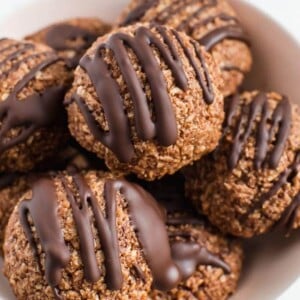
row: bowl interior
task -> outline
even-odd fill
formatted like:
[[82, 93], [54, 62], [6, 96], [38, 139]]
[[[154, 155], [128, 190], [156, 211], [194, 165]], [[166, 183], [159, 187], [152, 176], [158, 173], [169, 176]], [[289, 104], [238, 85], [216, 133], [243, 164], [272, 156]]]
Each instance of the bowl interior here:
[[[300, 77], [300, 47], [280, 26], [256, 9], [240, 0], [230, 0], [239, 13], [243, 24], [251, 38], [255, 61], [253, 70], [245, 84], [245, 88], [252, 89], [274, 90], [285, 94], [296, 103], [300, 103], [298, 81]], [[280, 296], [298, 277], [300, 273], [300, 261], [298, 257], [300, 250], [300, 244], [296, 237], [287, 239], [273, 235], [251, 241], [245, 242], [246, 257], [244, 270], [239, 289], [233, 299], [267, 299], [272, 300]], [[36, 0], [31, 4], [20, 9], [6, 18], [0, 21], [0, 37], [8, 36], [9, 37], [20, 38], [52, 22], [71, 17], [101, 17], [108, 21], [114, 21], [123, 7], [127, 4], [128, 0], [47, 0]], [[14, 299], [4, 278], [0, 274], [0, 299]]]

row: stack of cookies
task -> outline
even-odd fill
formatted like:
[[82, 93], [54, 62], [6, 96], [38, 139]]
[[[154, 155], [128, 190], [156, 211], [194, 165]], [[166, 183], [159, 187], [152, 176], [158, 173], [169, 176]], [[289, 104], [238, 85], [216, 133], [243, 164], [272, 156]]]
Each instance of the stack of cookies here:
[[112, 26], [97, 19], [75, 19], [51, 25], [18, 41], [7, 38], [0, 40], [0, 173], [0, 236], [1, 252], [4, 258], [4, 273], [18, 299], [226, 299], [235, 292], [242, 267], [243, 251], [239, 238], [249, 238], [279, 228], [288, 232], [300, 226], [300, 153], [300, 116], [298, 107], [290, 103], [287, 97], [274, 92], [242, 91], [242, 84], [252, 65], [251, 43], [235, 12], [225, 0], [133, 0]]

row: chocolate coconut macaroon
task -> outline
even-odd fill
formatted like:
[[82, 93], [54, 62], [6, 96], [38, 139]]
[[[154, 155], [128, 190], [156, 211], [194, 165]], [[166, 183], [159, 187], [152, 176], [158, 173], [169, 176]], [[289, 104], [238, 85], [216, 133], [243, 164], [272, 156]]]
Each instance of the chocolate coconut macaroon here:
[[205, 0], [201, 1], [197, 0], [132, 0], [127, 8], [122, 15], [119, 23], [123, 26], [132, 24], [136, 22], [150, 22], [165, 25], [172, 27], [178, 31], [182, 31], [193, 38], [206, 48], [212, 55], [221, 70], [224, 83], [221, 90], [225, 96], [234, 94], [243, 81], [246, 74], [250, 71], [252, 63], [252, 57], [249, 45], [249, 40], [234, 10], [229, 4], [227, 0]]
[[226, 121], [224, 127], [224, 134], [219, 146], [214, 153], [204, 158], [186, 170], [186, 192], [198, 210], [206, 214], [211, 222], [225, 232], [244, 237], [250, 237], [268, 232], [277, 228], [284, 228], [288, 231], [299, 226], [300, 186], [299, 182], [300, 152], [300, 120], [299, 107], [290, 103], [287, 97], [274, 93], [265, 93], [256, 91], [246, 93], [229, 98], [226, 102]]
[[[209, 286], [208, 280], [219, 281], [218, 286], [225, 296], [234, 286], [240, 270], [241, 250], [236, 245], [226, 249], [230, 242], [214, 235], [210, 236], [202, 227], [190, 228], [188, 224], [178, 227], [173, 223], [167, 231], [165, 210], [142, 188], [125, 180], [113, 178], [109, 175], [97, 172], [89, 172], [84, 174], [74, 173], [62, 173], [53, 178], [45, 176], [37, 178], [31, 190], [25, 194], [11, 216], [7, 229], [4, 249], [5, 253], [5, 273], [18, 299], [93, 299], [97, 298], [106, 299], [147, 299], [150, 294], [171, 291], [175, 288], [180, 289], [178, 285], [197, 274], [194, 280], [198, 286]], [[183, 230], [192, 231], [192, 239], [187, 239], [181, 233]], [[228, 287], [224, 289], [224, 282], [228, 282]], [[203, 278], [207, 282], [203, 285]]]
[[215, 148], [221, 135], [221, 127], [223, 120], [223, 97], [218, 88], [222, 82], [217, 68], [211, 56], [194, 41], [184, 34], [162, 26], [136, 25], [120, 29], [100, 38], [80, 61], [80, 65], [75, 72], [75, 80], [66, 100], [70, 132], [83, 147], [104, 159], [108, 167], [114, 172], [131, 172], [144, 179], [149, 180], [159, 179], [165, 175], [174, 173], [184, 166], [201, 157]]

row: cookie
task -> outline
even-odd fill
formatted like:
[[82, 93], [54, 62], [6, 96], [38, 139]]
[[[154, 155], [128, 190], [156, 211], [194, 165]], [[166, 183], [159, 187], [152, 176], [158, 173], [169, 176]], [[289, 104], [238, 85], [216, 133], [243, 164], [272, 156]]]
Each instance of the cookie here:
[[242, 237], [250, 237], [268, 232], [280, 227], [290, 230], [299, 226], [299, 191], [300, 137], [300, 120], [299, 107], [290, 103], [287, 97], [274, 93], [265, 93], [254, 91], [232, 97], [226, 101], [226, 120], [224, 126], [224, 134], [219, 146], [213, 154], [204, 158], [186, 170], [186, 192], [198, 209], [208, 216], [209, 220], [223, 231]]
[[66, 90], [69, 86], [70, 82], [70, 75], [65, 65], [58, 57], [53, 50], [45, 46], [29, 42], [21, 42], [9, 39], [1, 39], [0, 44], [0, 122], [1, 126], [0, 135], [0, 173], [7, 172], [11, 172], [26, 171], [30, 170], [41, 161], [53, 154], [65, 141], [68, 135], [65, 126], [65, 112], [62, 104]]
[[121, 171], [135, 173], [138, 177], [149, 180], [159, 179], [165, 175], [174, 173], [181, 168], [211, 151], [216, 147], [221, 134], [221, 127], [223, 120], [223, 98], [218, 88], [221, 82], [218, 70], [211, 56], [194, 41], [184, 34], [162, 26], [138, 25], [120, 29], [99, 39], [81, 60], [80, 65], [76, 70], [73, 86], [66, 100], [70, 132], [82, 146], [105, 160], [107, 166], [114, 172]]
[[229, 4], [227, 0], [207, 0], [203, 1], [187, 0], [132, 0], [128, 7], [122, 15], [120, 23], [122, 26], [132, 24], [135, 22], [153, 22], [170, 26], [179, 31], [182, 31], [195, 39], [211, 53], [222, 72], [224, 83], [222, 87], [222, 91], [225, 97], [235, 93], [243, 81], [246, 74], [250, 71], [252, 63], [252, 57], [249, 45], [249, 38], [243, 29], [235, 12]]
[[193, 241], [175, 240], [170, 242], [166, 226], [166, 213], [149, 194], [137, 185], [121, 179], [115, 179], [102, 173], [90, 172], [83, 175], [78, 173], [70, 174], [60, 174], [54, 178], [44, 176], [37, 178], [31, 191], [25, 194], [11, 216], [7, 229], [4, 248], [5, 256], [5, 273], [17, 298], [22, 299], [89, 299], [99, 298], [104, 299], [147, 299], [152, 287], [159, 290], [167, 291], [172, 289], [192, 275], [198, 266], [202, 264], [216, 266], [229, 272], [227, 263]]
[[111, 25], [108, 24], [96, 18], [75, 18], [77, 19], [72, 19], [50, 25], [26, 37], [25, 39], [45, 44], [52, 48], [57, 52], [58, 56], [65, 60], [68, 67], [74, 70], [78, 64], [80, 59], [85, 52], [93, 43], [98, 37], [105, 34], [111, 30]]

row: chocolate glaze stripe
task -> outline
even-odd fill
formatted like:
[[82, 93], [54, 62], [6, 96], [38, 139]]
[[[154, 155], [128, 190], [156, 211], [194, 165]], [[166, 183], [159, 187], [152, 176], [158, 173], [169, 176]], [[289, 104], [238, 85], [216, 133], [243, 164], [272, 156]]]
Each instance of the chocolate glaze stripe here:
[[[191, 43], [193, 47], [196, 54], [197, 60], [196, 59], [189, 49], [185, 46], [183, 41], [179, 33], [174, 30], [172, 32], [181, 46], [184, 51], [184, 52], [195, 72], [196, 76], [196, 77], [203, 92], [203, 96], [206, 103], [208, 104], [212, 104], [214, 100], [214, 93], [212, 83], [210, 77], [209, 72], [206, 65], [205, 60], [202, 54], [200, 47], [197, 42], [191, 40]], [[198, 61], [200, 62], [201, 68], [201, 70], [198, 65]], [[202, 74], [203, 71], [203, 76]]]
[[[115, 153], [119, 160], [123, 162], [130, 162], [134, 155], [134, 149], [131, 140], [129, 123], [123, 109], [123, 100], [120, 94], [117, 82], [112, 77], [104, 60], [101, 55], [101, 49], [109, 49], [113, 52], [122, 73], [123, 77], [127, 84], [133, 102], [135, 113], [135, 124], [138, 136], [143, 140], [150, 140], [157, 137], [158, 143], [163, 146], [170, 146], [176, 143], [177, 135], [177, 124], [171, 101], [168, 94], [165, 79], [156, 59], [154, 54], [153, 45], [158, 50], [164, 60], [171, 70], [177, 85], [182, 89], [187, 89], [188, 85], [187, 79], [182, 64], [173, 44], [165, 29], [161, 27], [155, 27], [157, 32], [156, 34], [144, 27], [139, 27], [136, 32], [135, 37], [122, 33], [117, 33], [111, 36], [108, 42], [99, 46], [94, 57], [84, 56], [79, 64], [84, 68], [89, 75], [96, 90], [98, 97], [102, 104], [109, 127], [109, 133], [102, 132], [99, 128], [89, 120], [91, 126], [90, 130], [97, 133], [96, 138]], [[139, 60], [147, 77], [151, 90], [156, 122], [152, 121], [145, 93], [135, 72], [131, 63], [125, 45], [132, 49]], [[211, 95], [207, 93], [207, 88], [204, 92], [209, 103], [213, 100]], [[203, 58], [201, 57], [206, 78], [208, 80], [208, 72], [206, 72]], [[198, 76], [201, 86], [205, 87], [203, 78]], [[163, 43], [158, 37], [159, 34], [163, 38]], [[88, 111], [85, 109], [83, 114], [87, 115]], [[78, 96], [74, 100], [78, 103]], [[197, 53], [199, 57], [202, 53]], [[210, 85], [209, 79], [207, 84]]]
[[[60, 24], [51, 27], [48, 31], [46, 35], [46, 44], [52, 48], [58, 51], [68, 50], [72, 50], [81, 51], [87, 49], [93, 42], [97, 37], [97, 36], [89, 31], [79, 27], [67, 24]], [[67, 43], [69, 41], [76, 41], [81, 38], [84, 42], [80, 45], [70, 47]]]
[[296, 221], [297, 215], [297, 211], [300, 207], [300, 193], [298, 193], [294, 198], [291, 203], [286, 209], [282, 215], [282, 216], [279, 221], [275, 224], [274, 229], [275, 230], [285, 230], [287, 233], [288, 236], [291, 232], [293, 228], [294, 222]]
[[200, 44], [205, 46], [205, 47], [207, 51], [211, 51], [214, 46], [226, 39], [231, 39], [243, 41], [245, 43], [249, 43], [249, 40], [245, 33], [240, 26], [233, 25], [229, 25], [227, 26], [219, 27], [212, 31], [208, 33], [199, 39]]
[[[30, 70], [30, 72], [23, 77], [16, 85], [9, 96], [4, 101], [0, 103], [0, 119], [4, 118], [0, 132], [0, 153], [1, 153], [14, 146], [25, 141], [36, 129], [50, 125], [57, 118], [58, 112], [62, 107], [62, 102], [65, 90], [65, 88], [60, 86], [58, 87], [51, 87], [45, 90], [42, 95], [34, 94], [21, 101], [20, 102], [17, 98], [18, 93], [36, 76], [36, 73], [46, 68], [59, 60], [55, 55], [43, 61], [38, 65]], [[20, 127], [21, 126], [26, 126], [20, 134], [6, 142], [4, 138], [12, 128]]]
[[[172, 1], [171, 5], [170, 5], [156, 15], [154, 21], [160, 24], [166, 24], [170, 18], [177, 14], [186, 9], [187, 6], [199, 3], [199, 0], [174, 0], [176, 1]], [[215, 0], [210, 0], [213, 2], [215, 2]], [[203, 3], [203, 0], [200, 1]]]
[[[33, 250], [34, 254], [39, 265], [40, 271], [43, 269], [39, 258], [35, 237], [32, 229], [32, 225], [35, 229], [36, 234], [40, 241], [42, 248], [45, 253], [45, 276], [48, 283], [53, 290], [56, 299], [62, 299], [57, 292], [57, 288], [61, 280], [62, 276], [61, 272], [68, 264], [70, 257], [69, 251], [65, 243], [60, 226], [57, 211], [57, 203], [55, 186], [53, 181], [49, 178], [45, 178], [38, 179], [33, 186], [33, 190], [32, 199], [21, 202], [19, 209], [20, 221], [30, 245]], [[29, 224], [28, 217], [31, 217], [33, 225]], [[51, 230], [49, 226], [51, 223]]]
[[[300, 152], [298, 152], [295, 157], [293, 162], [285, 171], [281, 173], [277, 181], [271, 188], [269, 191], [263, 194], [259, 197], [257, 202], [251, 207], [250, 208], [246, 214], [240, 216], [239, 220], [244, 223], [248, 218], [250, 216], [257, 210], [262, 209], [264, 203], [274, 197], [283, 186], [292, 181], [294, 177], [298, 175], [300, 164]], [[294, 199], [297, 200], [297, 197]]]
[[[273, 169], [277, 167], [281, 158], [283, 152], [290, 132], [291, 124], [291, 105], [287, 98], [284, 97], [278, 104], [273, 113], [269, 106], [267, 95], [260, 93], [250, 102], [252, 103], [243, 105], [240, 118], [236, 126], [232, 148], [228, 161], [228, 166], [231, 170], [235, 168], [240, 158], [240, 155], [257, 123], [257, 132], [256, 151], [254, 163], [255, 168], [259, 169], [267, 166]], [[225, 130], [228, 130], [227, 126], [230, 127], [233, 117], [238, 106], [237, 98], [233, 97], [227, 101], [232, 102], [227, 111], [227, 117]], [[272, 150], [268, 153], [269, 143], [274, 145]], [[256, 121], [258, 117], [260, 117], [260, 122]]]

